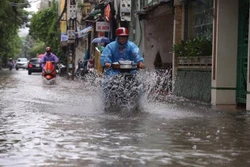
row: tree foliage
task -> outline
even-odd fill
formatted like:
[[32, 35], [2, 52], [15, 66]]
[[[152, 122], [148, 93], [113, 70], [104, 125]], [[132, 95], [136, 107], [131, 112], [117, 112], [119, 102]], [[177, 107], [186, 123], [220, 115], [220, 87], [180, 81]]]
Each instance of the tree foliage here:
[[44, 42], [37, 40], [35, 44], [30, 50], [30, 52], [32, 55], [42, 53], [44, 52], [45, 44]]
[[[56, 55], [60, 55], [60, 50], [59, 45], [60, 47], [60, 42], [58, 39], [60, 34], [58, 30], [58, 14], [57, 12], [58, 6], [57, 2], [53, 1], [52, 6], [36, 13], [37, 14], [33, 14], [31, 21], [30, 28], [30, 34], [34, 39], [39, 41], [39, 48], [40, 46], [41, 48], [41, 44], [40, 42], [43, 42], [45, 44], [44, 47], [48, 46], [52, 47], [53, 51]], [[37, 46], [33, 46], [36, 48], [32, 48], [32, 51], [35, 51]]]
[[9, 57], [13, 57], [17, 56], [20, 51], [21, 45], [21, 41], [18, 35], [18, 30], [25, 20], [26, 22], [29, 14], [22, 9], [29, 6], [27, 5], [29, 5], [26, 0], [0, 0], [0, 58], [2, 58], [4, 63]]

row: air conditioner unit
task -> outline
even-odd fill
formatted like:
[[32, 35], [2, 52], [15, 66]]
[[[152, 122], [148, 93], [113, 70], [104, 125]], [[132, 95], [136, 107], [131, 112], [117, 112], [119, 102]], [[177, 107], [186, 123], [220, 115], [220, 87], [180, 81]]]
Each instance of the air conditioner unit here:
[[121, 0], [120, 3], [120, 17], [121, 19], [119, 20], [124, 21], [131, 21], [131, 0]]

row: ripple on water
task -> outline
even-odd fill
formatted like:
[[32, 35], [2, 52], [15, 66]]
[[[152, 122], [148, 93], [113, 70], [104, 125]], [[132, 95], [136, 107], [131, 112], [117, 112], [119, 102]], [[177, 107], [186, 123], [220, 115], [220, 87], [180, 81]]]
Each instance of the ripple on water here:
[[[249, 148], [249, 114], [244, 114], [239, 116], [224, 114], [217, 114], [205, 105], [195, 104], [189, 105], [189, 102], [185, 99], [169, 96], [163, 100], [144, 98], [143, 111], [139, 114], [130, 114], [104, 113], [102, 108], [100, 91], [90, 87], [86, 88], [80, 83], [72, 84], [72, 82], [68, 81], [63, 83], [57, 82], [57, 86], [42, 86], [34, 82], [27, 87], [21, 84], [3, 92], [4, 95], [15, 92], [11, 98], [6, 96], [2, 97], [0, 103], [5, 104], [5, 108], [0, 108], [0, 149], [4, 151], [0, 153], [0, 166], [106, 166], [204, 166], [217, 166], [222, 167], [236, 164], [238, 166], [248, 166], [250, 162], [248, 159], [250, 153]], [[27, 83], [32, 81], [32, 78], [37, 76], [29, 76]], [[19, 71], [18, 77], [22, 78], [21, 73], [24, 71]]]

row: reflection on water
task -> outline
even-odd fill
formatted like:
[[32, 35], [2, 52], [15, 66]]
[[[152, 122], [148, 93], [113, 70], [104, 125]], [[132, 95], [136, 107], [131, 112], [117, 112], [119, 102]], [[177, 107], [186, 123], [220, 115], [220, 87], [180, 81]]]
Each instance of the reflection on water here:
[[123, 166], [210, 166], [222, 167], [231, 166], [249, 166], [250, 144], [250, 114], [243, 111], [239, 112], [212, 108], [208, 105], [196, 104], [174, 97], [171, 102], [149, 102], [144, 104], [142, 112], [134, 115], [115, 114], [104, 113], [98, 88], [85, 87], [80, 83], [74, 83], [57, 77], [57, 85], [44, 85], [40, 81], [40, 75], [27, 76], [26, 71], [17, 71], [9, 79], [10, 83], [5, 83], [1, 89], [0, 110], [0, 166]]

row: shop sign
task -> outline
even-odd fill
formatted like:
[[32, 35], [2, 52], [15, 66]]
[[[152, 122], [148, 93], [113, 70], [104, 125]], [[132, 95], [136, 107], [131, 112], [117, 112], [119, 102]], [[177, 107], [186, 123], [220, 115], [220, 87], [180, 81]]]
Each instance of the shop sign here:
[[110, 30], [110, 26], [109, 22], [96, 22], [96, 31], [107, 32], [111, 31]]

